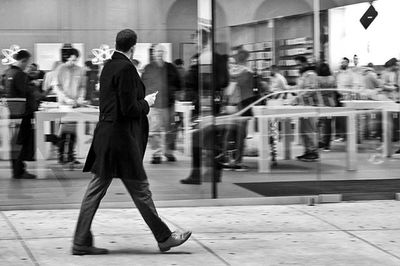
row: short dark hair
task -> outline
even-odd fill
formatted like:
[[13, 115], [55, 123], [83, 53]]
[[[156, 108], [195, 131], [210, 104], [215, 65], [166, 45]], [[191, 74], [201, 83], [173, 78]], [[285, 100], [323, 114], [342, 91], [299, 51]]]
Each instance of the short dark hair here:
[[175, 60], [174, 63], [176, 65], [183, 65], [184, 63], [185, 62], [181, 59], [179, 58]]
[[298, 61], [303, 64], [303, 63], [307, 63], [307, 58], [304, 56], [296, 56], [295, 59], [295, 61]]
[[137, 36], [135, 32], [133, 30], [127, 29], [126, 29], [119, 31], [116, 37], [116, 50], [118, 50], [124, 52], [128, 52], [131, 47], [135, 45], [136, 45], [137, 40]]
[[26, 50], [21, 50], [19, 51], [15, 54], [14, 54], [13, 58], [17, 61], [23, 60], [26, 59], [24, 60], [31, 58], [31, 54]]
[[399, 61], [395, 58], [391, 58], [391, 59], [387, 61], [384, 65], [385, 68], [386, 66], [386, 68], [395, 66], [398, 62]]
[[350, 61], [347, 57], [344, 57], [341, 59], [347, 61], [348, 64]]
[[69, 54], [68, 58], [74, 55], [75, 56], [78, 58], [80, 55], [79, 51], [75, 48], [71, 48], [69, 52]]

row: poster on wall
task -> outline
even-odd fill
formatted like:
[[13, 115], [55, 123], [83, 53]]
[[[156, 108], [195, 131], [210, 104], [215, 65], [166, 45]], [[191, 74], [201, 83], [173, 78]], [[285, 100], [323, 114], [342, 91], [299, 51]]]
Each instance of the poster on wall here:
[[[41, 70], [48, 71], [52, 69], [53, 64], [57, 61], [61, 61], [61, 49], [65, 43], [35, 43], [35, 61], [39, 66]], [[78, 50], [81, 56], [78, 59], [78, 65], [83, 67], [85, 59], [84, 48], [84, 43], [72, 43], [72, 47]]]

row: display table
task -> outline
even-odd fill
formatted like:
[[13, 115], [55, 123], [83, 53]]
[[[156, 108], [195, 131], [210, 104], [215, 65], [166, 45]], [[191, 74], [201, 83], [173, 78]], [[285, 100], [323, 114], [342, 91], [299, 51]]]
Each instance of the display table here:
[[400, 104], [396, 103], [393, 101], [364, 101], [359, 100], [355, 101], [341, 101], [345, 106], [357, 110], [370, 111], [372, 112], [377, 110], [382, 113], [382, 125], [383, 145], [382, 154], [386, 157], [391, 157], [393, 152], [392, 137], [392, 131], [393, 123], [391, 119], [391, 115], [389, 114], [396, 112], [400, 112]]
[[85, 124], [88, 122], [97, 123], [99, 118], [99, 110], [96, 108], [66, 108], [64, 109], [52, 108], [44, 110], [35, 112], [35, 126], [36, 132], [35, 136], [36, 156], [36, 164], [37, 174], [38, 178], [44, 178], [46, 175], [45, 171], [46, 163], [46, 153], [45, 137], [44, 126], [45, 122], [55, 121], [68, 122], [77, 122], [77, 129], [76, 150], [78, 157], [85, 157], [88, 151], [84, 147]]
[[[347, 145], [347, 170], [357, 170], [356, 143], [356, 111], [354, 109], [345, 107], [324, 107], [302, 106], [253, 106], [253, 112], [258, 121], [258, 127], [260, 132], [260, 136], [258, 166], [259, 172], [267, 173], [272, 171], [271, 170], [269, 157], [270, 155], [269, 134], [270, 126], [269, 120], [278, 118], [288, 120], [292, 118], [309, 117], [338, 117], [342, 116], [347, 117], [348, 142]], [[291, 159], [290, 150], [290, 142], [289, 135], [290, 123], [288, 122], [283, 123], [283, 141], [284, 159]]]

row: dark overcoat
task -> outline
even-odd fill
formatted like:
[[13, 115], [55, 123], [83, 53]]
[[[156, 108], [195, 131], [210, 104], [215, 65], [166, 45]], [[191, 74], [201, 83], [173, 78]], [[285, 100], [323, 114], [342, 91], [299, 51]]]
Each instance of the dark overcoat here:
[[115, 178], [141, 180], [147, 179], [143, 166], [143, 158], [147, 143], [149, 126], [147, 116], [149, 109], [148, 103], [144, 100], [145, 94], [145, 87], [138, 74], [135, 67], [125, 55], [119, 52], [114, 52], [112, 58], [105, 64], [100, 77], [100, 118], [94, 133], [93, 141], [89, 151], [83, 171], [86, 172], [90, 171], [102, 178]]

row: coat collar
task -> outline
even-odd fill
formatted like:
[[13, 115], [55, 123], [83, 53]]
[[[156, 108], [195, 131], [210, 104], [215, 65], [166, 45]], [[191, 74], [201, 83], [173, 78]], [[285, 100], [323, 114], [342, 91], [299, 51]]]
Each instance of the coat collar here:
[[124, 54], [123, 53], [116, 50], [116, 52], [115, 50], [112, 56], [112, 59], [119, 59], [126, 60], [130, 62], [132, 61]]

